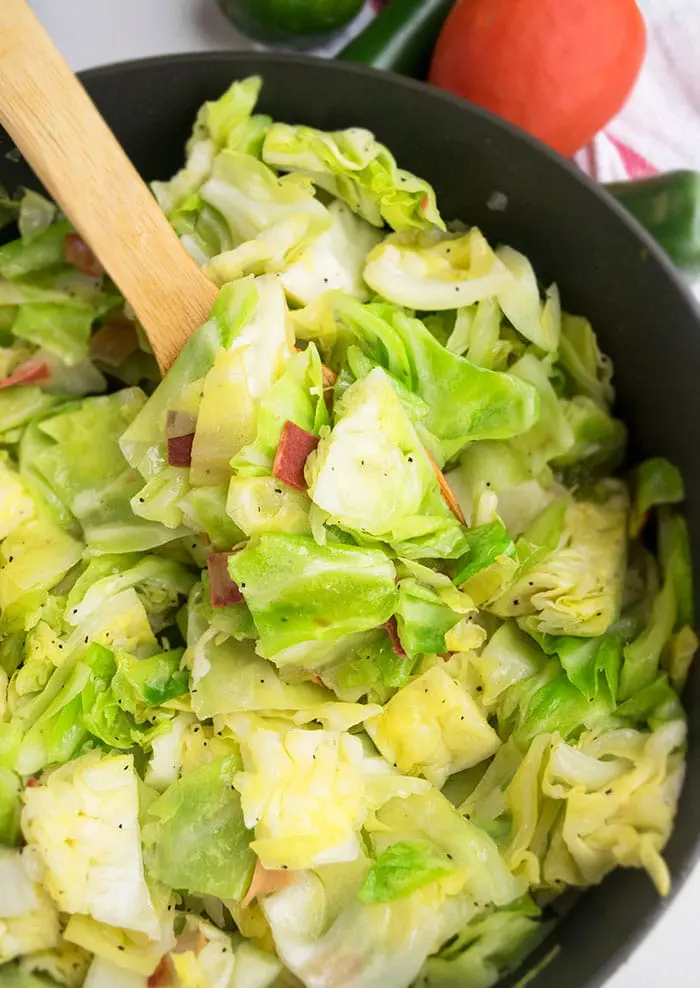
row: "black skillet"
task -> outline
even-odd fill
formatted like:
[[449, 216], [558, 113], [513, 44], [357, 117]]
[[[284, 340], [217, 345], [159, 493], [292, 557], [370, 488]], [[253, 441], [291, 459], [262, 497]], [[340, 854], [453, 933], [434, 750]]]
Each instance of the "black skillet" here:
[[[183, 147], [200, 104], [219, 95], [235, 79], [257, 72], [265, 78], [261, 109], [279, 120], [335, 129], [357, 124], [369, 128], [390, 147], [402, 165], [427, 179], [435, 187], [443, 216], [479, 225], [492, 242], [505, 241], [528, 254], [543, 282], [558, 281], [566, 311], [587, 315], [615, 364], [619, 414], [630, 427], [633, 457], [662, 454], [681, 467], [688, 493], [687, 506], [696, 572], [700, 572], [700, 461], [696, 454], [696, 431], [700, 426], [700, 317], [697, 308], [665, 256], [621, 207], [560, 157], [514, 128], [456, 98], [410, 80], [359, 67], [292, 56], [229, 52], [166, 57], [105, 67], [82, 74], [84, 82], [122, 145], [146, 179], [169, 177], [182, 163]], [[620, 870], [575, 903], [539, 955], [558, 943], [561, 951], [531, 984], [535, 988], [594, 988], [603, 984], [646, 933], [665, 907], [644, 873]], [[700, 668], [696, 662], [684, 698], [691, 719], [687, 777], [675, 830], [666, 854], [677, 891], [696, 860], [700, 829]], [[22, 163], [14, 161], [9, 140], [0, 130], [0, 182], [10, 189], [36, 182]]]

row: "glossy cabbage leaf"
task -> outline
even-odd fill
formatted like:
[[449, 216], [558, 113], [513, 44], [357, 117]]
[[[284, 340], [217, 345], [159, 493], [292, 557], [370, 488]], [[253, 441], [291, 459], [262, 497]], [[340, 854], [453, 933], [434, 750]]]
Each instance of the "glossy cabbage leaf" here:
[[263, 147], [263, 159], [275, 168], [306, 176], [327, 192], [345, 201], [351, 209], [375, 226], [382, 227], [386, 223], [395, 230], [424, 229], [444, 226], [437, 208], [434, 191], [427, 182], [399, 168], [389, 150], [377, 141], [369, 131], [356, 127], [341, 131], [329, 133], [304, 126], [293, 126], [276, 122], [267, 132]]
[[51, 774], [45, 783], [26, 790], [22, 820], [22, 832], [29, 845], [36, 848], [46, 868], [45, 886], [63, 912], [90, 914], [96, 920], [143, 933], [155, 938], [159, 935], [158, 920], [144, 876], [138, 818], [138, 781], [131, 755], [104, 755], [94, 752], [75, 760]]
[[232, 556], [229, 561], [229, 570], [244, 596], [260, 634], [260, 644], [266, 657], [274, 659], [284, 649], [310, 640], [331, 641], [349, 633], [369, 629], [388, 621], [395, 607], [397, 594], [394, 582], [394, 566], [380, 550], [341, 545], [318, 545], [309, 537], [268, 533], [261, 536], [259, 542]]
[[536, 422], [539, 412], [538, 396], [531, 384], [506, 374], [479, 367], [446, 349], [421, 322], [394, 306], [383, 303], [363, 306], [352, 299], [340, 298], [332, 303], [335, 315], [347, 332], [351, 332], [372, 361], [378, 363], [422, 400], [425, 410], [419, 425], [440, 441], [443, 460], [455, 456], [469, 441], [508, 438], [526, 432]]
[[311, 500], [327, 515], [328, 522], [360, 536], [368, 536], [391, 543], [399, 554], [412, 558], [461, 556], [465, 542], [464, 530], [443, 500], [433, 466], [386, 373], [379, 367], [349, 388], [335, 412], [335, 425], [307, 461], [306, 472]]
[[457, 624], [462, 617], [443, 601], [435, 590], [420, 583], [415, 579], [410, 578], [399, 581], [399, 597], [396, 609], [396, 617], [401, 644], [409, 656], [430, 653], [443, 653], [447, 651], [445, 637], [447, 632]]
[[596, 636], [603, 634], [620, 613], [626, 555], [627, 497], [625, 489], [614, 480], [600, 488], [597, 500], [571, 502], [567, 507], [562, 534], [557, 548], [527, 568], [490, 607], [499, 616], [518, 616], [528, 629], [557, 635]]
[[320, 988], [331, 985], [335, 988], [379, 988], [410, 984], [434, 945], [453, 935], [467, 919], [473, 909], [464, 897], [456, 896], [446, 898], [436, 882], [405, 897], [383, 903], [365, 904], [351, 894], [332, 909], [331, 875], [326, 868], [328, 892], [322, 878], [314, 872], [303, 873], [287, 889], [265, 898], [262, 907], [269, 924], [277, 952], [284, 964], [310, 988]]
[[419, 977], [421, 983], [430, 988], [491, 988], [504, 976], [517, 968], [520, 963], [537, 944], [544, 934], [543, 925], [538, 921], [539, 911], [531, 900], [523, 899], [501, 909], [480, 913], [464, 927], [453, 941], [447, 943], [434, 955], [429, 957]]
[[298, 305], [312, 305], [328, 291], [340, 291], [365, 302], [370, 294], [363, 280], [364, 263], [368, 253], [378, 242], [380, 235], [375, 228], [356, 215], [342, 202], [334, 201], [327, 207], [331, 225], [316, 238], [314, 242], [288, 263], [279, 277], [289, 299]]
[[229, 757], [215, 761], [187, 774], [168, 788], [149, 808], [149, 822], [144, 829], [144, 844], [149, 849], [148, 864], [153, 875], [168, 885], [194, 893], [213, 895], [225, 899], [242, 899], [252, 875], [255, 857], [249, 846], [252, 835], [244, 824], [240, 798], [233, 785], [239, 764], [235, 758]]
[[357, 895], [363, 902], [370, 903], [385, 902], [408, 895], [420, 888], [449, 875], [455, 869], [445, 853], [440, 853], [436, 847], [428, 842], [410, 841], [397, 841], [382, 852], [369, 870]]
[[633, 492], [632, 509], [630, 515], [630, 535], [633, 539], [640, 534], [651, 509], [656, 506], [681, 503], [685, 496], [683, 480], [677, 468], [666, 459], [660, 457], [645, 460], [634, 470], [632, 478]]
[[494, 296], [511, 282], [508, 270], [495, 254], [479, 230], [474, 227], [464, 234], [442, 234], [435, 230], [425, 232], [415, 231], [390, 235], [369, 254], [364, 271], [364, 279], [373, 291], [391, 303], [413, 309], [430, 311], [460, 308]]
[[471, 696], [442, 668], [435, 666], [399, 690], [386, 705], [382, 714], [366, 723], [368, 732], [384, 757], [406, 774], [422, 774], [440, 789], [449, 775], [475, 765], [494, 754], [500, 745], [500, 740]]
[[[3, 890], [3, 901], [0, 905], [0, 965], [26, 954], [52, 949], [59, 942], [59, 919], [57, 910], [49, 894], [36, 879], [27, 852], [0, 848], [0, 878]], [[5, 972], [13, 969], [1, 967], [0, 978], [5, 983]], [[21, 985], [22, 981], [18, 978], [16, 983]]]

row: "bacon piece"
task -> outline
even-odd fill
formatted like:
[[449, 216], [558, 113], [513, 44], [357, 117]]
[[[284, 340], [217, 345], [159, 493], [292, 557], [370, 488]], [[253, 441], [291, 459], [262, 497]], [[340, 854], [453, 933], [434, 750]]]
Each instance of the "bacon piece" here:
[[110, 367], [116, 368], [121, 366], [138, 348], [138, 338], [135, 327], [132, 321], [122, 314], [118, 314], [110, 317], [105, 324], [92, 335], [90, 342], [90, 357]]
[[322, 364], [322, 379], [324, 390], [326, 390], [333, 387], [337, 379], [337, 374], [331, 369], [324, 364]]
[[157, 967], [149, 977], [147, 983], [147, 988], [164, 988], [170, 984], [172, 980], [172, 967], [169, 956], [165, 955], [160, 961]]
[[268, 870], [257, 860], [251, 883], [245, 897], [242, 901], [243, 908], [249, 906], [256, 898], [279, 891], [287, 887], [293, 879], [293, 875], [288, 870]]
[[67, 263], [71, 264], [89, 277], [98, 278], [104, 274], [105, 270], [101, 263], [88, 245], [78, 233], [73, 232], [65, 235], [64, 242], [64, 257]]
[[308, 486], [304, 476], [304, 468], [307, 458], [318, 446], [319, 438], [298, 426], [288, 419], [284, 424], [275, 457], [272, 472], [277, 479], [299, 491], [306, 492]]
[[231, 579], [228, 569], [228, 559], [236, 552], [220, 552], [209, 554], [207, 564], [210, 581], [210, 599], [212, 607], [217, 608], [243, 602], [244, 598], [237, 584]]
[[194, 438], [194, 432], [190, 434], [168, 438], [167, 442], [168, 454], [168, 461], [169, 465], [177, 467], [189, 467], [191, 464], [191, 457]]
[[334, 385], [337, 379], [337, 374], [325, 365], [322, 365], [322, 375], [324, 398], [325, 404], [329, 411], [332, 409], [334, 396]]
[[399, 638], [396, 616], [392, 616], [384, 625], [388, 633], [391, 640], [394, 654], [402, 657], [406, 657], [406, 653]]
[[0, 389], [13, 386], [31, 384], [39, 381], [46, 380], [50, 377], [50, 369], [48, 363], [42, 359], [31, 358], [14, 370], [12, 374], [0, 381]]
[[37, 787], [41, 784], [38, 779], [34, 777], [30, 777], [26, 782], [26, 786], [30, 788]]
[[426, 454], [432, 466], [438, 481], [442, 496], [447, 505], [461, 524], [466, 524], [465, 517], [455, 495], [441, 470], [428, 451], [426, 449]]

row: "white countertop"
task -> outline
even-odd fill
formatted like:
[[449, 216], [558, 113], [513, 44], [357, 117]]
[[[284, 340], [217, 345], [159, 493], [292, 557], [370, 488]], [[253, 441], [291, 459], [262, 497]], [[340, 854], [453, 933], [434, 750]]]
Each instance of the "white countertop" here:
[[[221, 14], [214, 0], [32, 0], [32, 5], [75, 70], [121, 60], [175, 52], [246, 47], [246, 43]], [[700, 912], [700, 870], [696, 869], [669, 909], [632, 957], [607, 984], [605, 988], [696, 988], [700, 983], [700, 931], [698, 927]]]

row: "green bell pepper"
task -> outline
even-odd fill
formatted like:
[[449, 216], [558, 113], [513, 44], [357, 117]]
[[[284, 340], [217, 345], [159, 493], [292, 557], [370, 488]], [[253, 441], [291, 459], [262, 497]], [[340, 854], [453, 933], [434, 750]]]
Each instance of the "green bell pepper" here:
[[606, 188], [648, 231], [678, 267], [689, 271], [700, 270], [700, 172], [689, 170], [681, 170], [641, 180], [608, 184]]
[[392, 0], [363, 31], [346, 46], [337, 56], [342, 60], [364, 64], [416, 78], [424, 78], [427, 73], [433, 49], [441, 28], [453, 4], [453, 0]]

